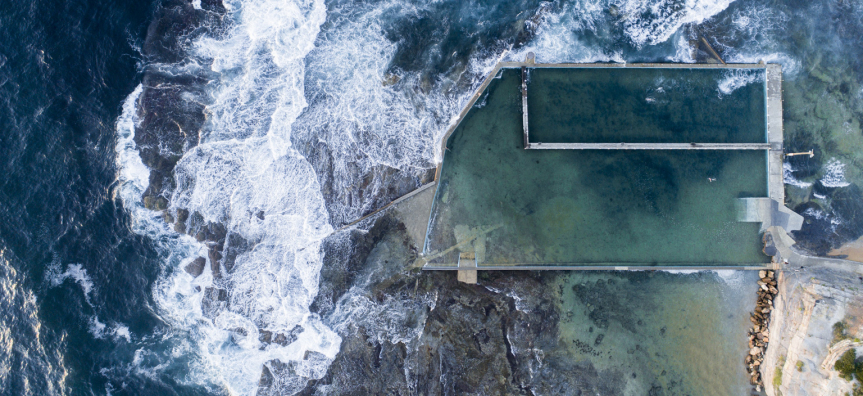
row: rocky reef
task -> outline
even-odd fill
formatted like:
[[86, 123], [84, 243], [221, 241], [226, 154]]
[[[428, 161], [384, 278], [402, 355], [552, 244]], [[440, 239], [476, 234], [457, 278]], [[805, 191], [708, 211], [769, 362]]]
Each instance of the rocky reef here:
[[[142, 51], [146, 61], [142, 79], [142, 92], [136, 105], [139, 122], [136, 126], [135, 141], [142, 161], [150, 170], [149, 184], [142, 197], [144, 205], [151, 210], [165, 211], [175, 186], [173, 170], [183, 153], [200, 143], [201, 130], [206, 120], [207, 94], [202, 90], [214, 78], [202, 67], [184, 67], [183, 61], [188, 55], [187, 51], [188, 43], [205, 32], [218, 32], [225, 24], [224, 18], [226, 11], [220, 0], [206, 0], [201, 2], [201, 9], [195, 9], [189, 2], [181, 0], [168, 0], [159, 6], [149, 27]], [[171, 223], [174, 219], [164, 212]]]
[[[340, 257], [336, 236], [329, 246], [335, 253], [322, 273], [321, 292], [312, 307], [343, 336], [340, 352], [322, 379], [310, 381], [303, 394], [324, 394], [336, 390], [342, 394], [620, 394], [622, 390], [622, 372], [598, 372], [589, 362], [577, 362], [562, 353], [558, 327], [561, 318], [558, 289], [547, 287], [557, 274], [546, 272], [482, 272], [479, 286], [457, 282], [454, 271], [424, 272], [417, 268], [410, 269], [417, 256], [417, 241], [412, 240], [398, 216], [388, 213], [375, 220], [369, 231], [353, 230], [341, 241], [353, 248]], [[261, 382], [263, 394], [268, 394], [269, 381], [266, 372]], [[348, 322], [337, 323], [345, 319], [348, 305], [351, 309]], [[367, 305], [358, 310], [357, 301], [367, 301]], [[380, 314], [368, 317], [369, 309]]]

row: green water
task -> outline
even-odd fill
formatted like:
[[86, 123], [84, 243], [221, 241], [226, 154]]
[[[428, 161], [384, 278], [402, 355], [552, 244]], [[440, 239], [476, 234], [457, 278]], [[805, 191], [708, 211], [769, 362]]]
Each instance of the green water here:
[[489, 87], [481, 107], [473, 109], [449, 139], [431, 218], [425, 253], [435, 265], [455, 265], [460, 251], [475, 251], [478, 263], [489, 265], [741, 265], [767, 262], [769, 258], [761, 252], [759, 224], [736, 222], [735, 202], [738, 197], [767, 197], [766, 151], [646, 150], [523, 150], [521, 121], [520, 70], [506, 70]]
[[715, 272], [702, 272], [686, 275], [650, 271], [638, 272], [607, 272], [579, 271], [561, 273], [554, 284], [560, 289], [561, 315], [559, 327], [560, 350], [546, 351], [546, 359], [553, 359], [557, 353], [573, 361], [587, 361], [600, 373], [619, 372], [626, 381], [622, 394], [635, 395], [663, 394], [668, 395], [746, 395], [748, 379], [742, 360], [747, 351], [745, 328], [749, 325], [748, 313], [753, 307], [757, 273], [750, 271], [721, 271], [722, 278]]
[[[619, 142], [640, 143], [766, 143], [765, 86], [765, 69], [697, 69], [575, 68], [561, 69], [537, 68], [529, 70], [528, 105], [530, 141], [548, 143], [615, 143]], [[719, 90], [720, 83], [730, 84], [733, 80], [750, 82], [726, 94]]]

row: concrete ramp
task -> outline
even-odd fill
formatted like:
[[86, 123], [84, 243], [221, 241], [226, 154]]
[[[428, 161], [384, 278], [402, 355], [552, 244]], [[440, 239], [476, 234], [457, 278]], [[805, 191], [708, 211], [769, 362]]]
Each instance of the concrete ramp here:
[[803, 217], [771, 198], [739, 198], [737, 204], [737, 219], [741, 222], [758, 222], [762, 223], [761, 228], [762, 232], [771, 227], [781, 227], [787, 232], [800, 230], [803, 224]]

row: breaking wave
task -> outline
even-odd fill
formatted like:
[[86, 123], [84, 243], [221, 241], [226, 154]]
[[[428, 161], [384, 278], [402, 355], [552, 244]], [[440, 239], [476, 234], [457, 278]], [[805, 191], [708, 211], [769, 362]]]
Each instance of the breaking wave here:
[[831, 232], [835, 233], [839, 225], [842, 224], [842, 220], [834, 214], [829, 214], [822, 210], [810, 207], [805, 210], [801, 215], [813, 218], [817, 220], [828, 222]]
[[759, 70], [734, 69], [730, 70], [724, 71], [724, 76], [718, 86], [718, 90], [721, 95], [726, 95], [730, 94], [737, 89], [764, 78], [763, 71]]
[[808, 182], [801, 181], [794, 177], [793, 173], [795, 170], [790, 163], [784, 161], [783, 166], [783, 180], [784, 184], [787, 184], [802, 188], [807, 188], [812, 186], [812, 183]]
[[93, 283], [86, 271], [81, 264], [69, 264], [65, 272], [59, 273], [59, 266], [56, 265], [49, 267], [46, 273], [46, 277], [54, 287], [61, 285], [66, 279], [71, 279], [80, 285], [83, 291], [85, 299], [88, 304], [92, 304], [90, 299], [93, 288]]
[[[237, 394], [255, 394], [262, 367], [275, 361], [293, 365], [295, 376], [279, 384], [284, 393], [296, 393], [308, 379], [320, 378], [338, 350], [340, 339], [307, 310], [317, 292], [321, 239], [332, 231], [314, 171], [305, 159], [290, 147], [290, 126], [306, 105], [303, 89], [304, 63], [326, 14], [323, 1], [286, 4], [274, 1], [225, 2], [235, 23], [224, 39], [203, 38], [194, 44], [197, 56], [211, 60], [211, 68], [221, 76], [211, 95], [209, 123], [199, 145], [182, 156], [175, 169], [176, 188], [169, 209], [186, 209], [201, 216], [204, 221], [224, 224], [229, 232], [248, 240], [253, 247], [237, 257], [232, 271], [226, 272], [220, 285], [230, 290], [227, 305], [219, 308], [210, 321], [201, 310], [206, 288], [216, 285], [210, 271], [196, 278], [179, 269], [198, 256], [206, 256], [207, 246], [170, 229], [157, 213], [144, 209], [139, 200], [148, 182], [148, 173], [137, 154], [133, 139], [136, 120], [135, 103], [143, 88], [139, 87], [127, 99], [117, 125], [121, 194], [132, 214], [135, 231], [157, 241], [167, 269], [154, 287], [153, 294], [161, 315], [175, 328], [187, 331], [188, 342], [178, 344], [177, 352], [193, 358], [186, 383], [215, 384]], [[259, 330], [299, 334], [292, 343], [264, 345], [259, 339]], [[315, 359], [307, 359], [308, 352], [316, 352]]]
[[681, 26], [691, 23], [699, 24], [725, 10], [734, 0], [664, 0], [655, 2], [627, 1], [617, 4], [618, 12], [624, 16], [623, 23], [625, 32], [632, 42], [638, 47], [648, 44], [652, 45], [664, 42], [670, 38]]
[[829, 162], [824, 167], [824, 173], [822, 177], [819, 181], [824, 187], [834, 188], [845, 187], [849, 186], [851, 184], [845, 180], [845, 165], [835, 158], [831, 158]]

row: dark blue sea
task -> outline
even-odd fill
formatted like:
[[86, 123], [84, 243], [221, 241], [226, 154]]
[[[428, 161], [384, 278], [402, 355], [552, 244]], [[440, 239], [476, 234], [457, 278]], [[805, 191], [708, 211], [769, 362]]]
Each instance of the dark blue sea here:
[[[631, 274], [489, 274], [472, 290], [443, 275], [405, 271], [417, 251], [399, 238], [405, 231], [382, 217], [339, 232], [342, 227], [431, 180], [445, 130], [498, 60], [521, 60], [532, 51], [540, 62], [716, 62], [707, 44], [728, 63], [778, 63], [782, 65], [786, 151], [814, 151], [814, 156], [789, 157], [785, 162], [786, 205], [806, 217], [804, 228], [793, 234], [802, 252], [824, 256], [863, 236], [863, 5], [852, 0], [668, 0], [536, 1], [284, 0], [0, 1], [0, 395], [371, 394], [730, 394], [749, 390], [744, 369], [746, 310], [754, 304], [754, 277], [730, 272]], [[751, 83], [743, 75], [730, 77], [716, 88], [717, 97]], [[683, 348], [676, 340], [699, 340], [700, 348]]]

